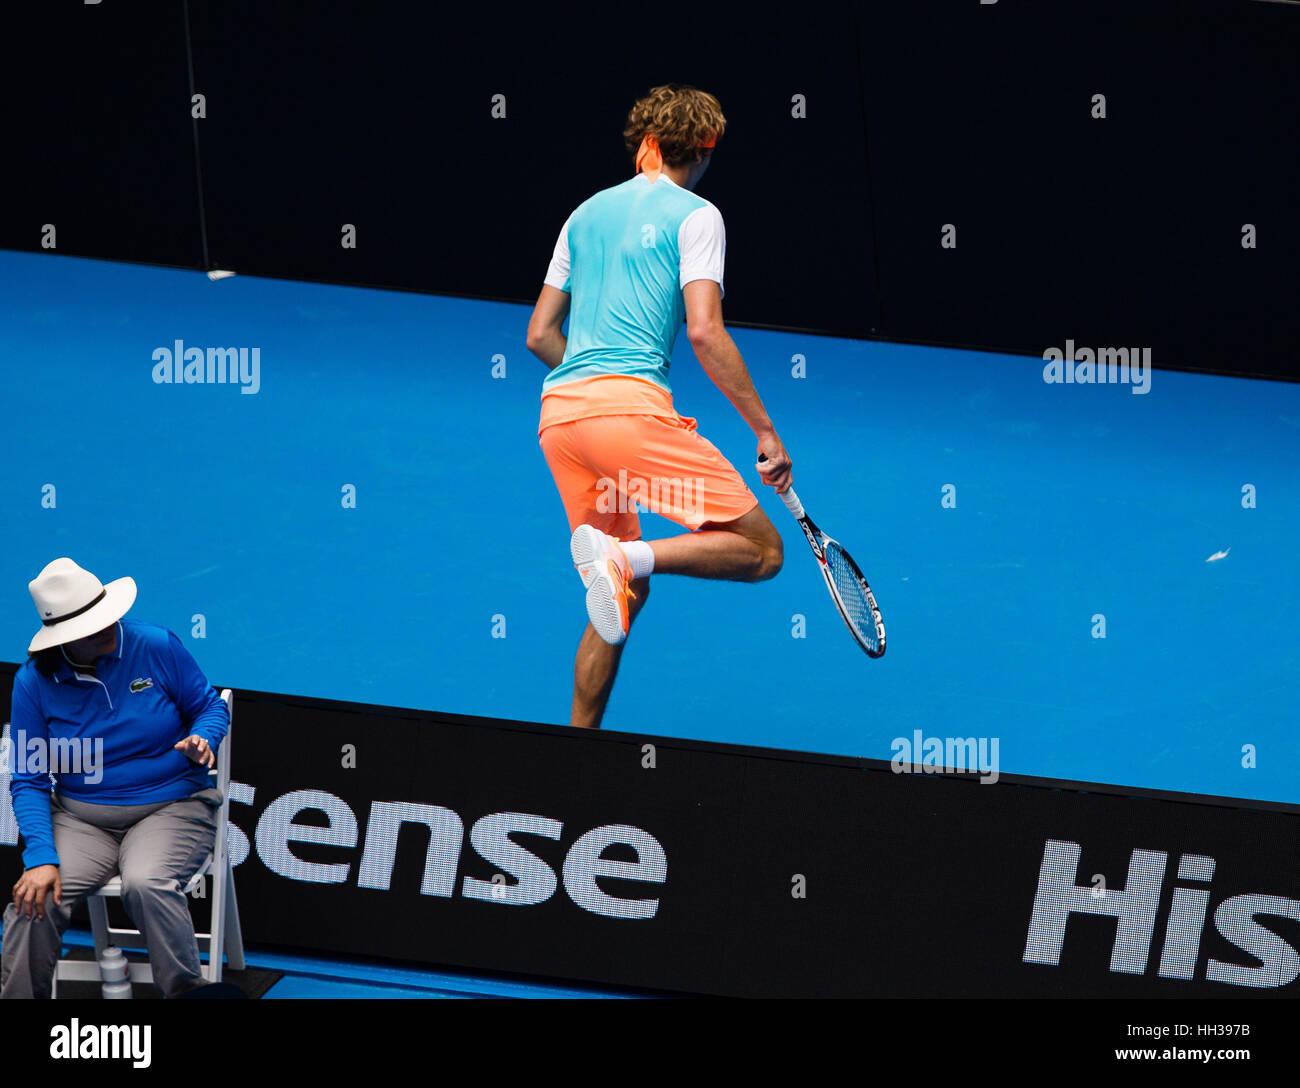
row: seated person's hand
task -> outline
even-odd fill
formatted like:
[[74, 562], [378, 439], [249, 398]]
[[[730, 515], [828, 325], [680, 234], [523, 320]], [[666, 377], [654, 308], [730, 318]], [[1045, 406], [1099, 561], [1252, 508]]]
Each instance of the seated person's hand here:
[[216, 757], [205, 739], [197, 735], [192, 735], [174, 745], [174, 748], [183, 752], [191, 761], [202, 764], [209, 768], [215, 765]]
[[55, 906], [61, 906], [61, 884], [58, 867], [54, 865], [41, 865], [24, 871], [13, 889], [13, 901], [18, 912], [30, 919], [34, 912], [38, 919], [44, 919], [45, 899], [52, 890]]

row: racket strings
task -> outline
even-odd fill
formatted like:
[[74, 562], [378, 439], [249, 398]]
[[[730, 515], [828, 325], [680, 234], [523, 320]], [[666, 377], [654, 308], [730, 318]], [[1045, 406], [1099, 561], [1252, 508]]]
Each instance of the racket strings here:
[[860, 637], [874, 649], [878, 648], [878, 636], [875, 615], [864, 589], [844, 551], [836, 544], [828, 545], [825, 552], [828, 570], [838, 598], [848, 619]]

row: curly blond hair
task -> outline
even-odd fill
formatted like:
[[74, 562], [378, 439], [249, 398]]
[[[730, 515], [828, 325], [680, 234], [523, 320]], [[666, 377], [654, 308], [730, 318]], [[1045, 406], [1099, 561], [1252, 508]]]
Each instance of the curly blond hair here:
[[665, 163], [672, 166], [680, 166], [694, 161], [698, 147], [712, 138], [719, 139], [725, 131], [726, 121], [718, 101], [713, 95], [685, 85], [671, 83], [652, 88], [648, 94], [636, 102], [629, 113], [623, 135], [627, 150], [635, 155], [645, 135], [649, 133], [655, 136]]

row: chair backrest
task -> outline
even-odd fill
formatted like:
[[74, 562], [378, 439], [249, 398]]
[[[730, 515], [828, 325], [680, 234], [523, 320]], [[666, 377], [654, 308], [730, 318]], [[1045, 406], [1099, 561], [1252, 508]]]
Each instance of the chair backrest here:
[[[12, 753], [9, 758], [0, 759], [0, 845], [18, 845], [19, 830], [12, 806], [9, 792], [10, 772]], [[7, 720], [0, 728], [0, 755], [4, 755], [5, 744], [10, 738], [10, 724]]]
[[219, 747], [216, 766], [208, 775], [217, 777], [217, 785], [222, 797], [222, 804], [218, 810], [211, 872], [215, 873], [223, 870], [228, 854], [228, 836], [229, 788], [231, 769], [231, 755], [233, 724], [233, 692], [229, 689], [223, 689], [219, 695], [226, 704], [230, 721], [230, 726]]

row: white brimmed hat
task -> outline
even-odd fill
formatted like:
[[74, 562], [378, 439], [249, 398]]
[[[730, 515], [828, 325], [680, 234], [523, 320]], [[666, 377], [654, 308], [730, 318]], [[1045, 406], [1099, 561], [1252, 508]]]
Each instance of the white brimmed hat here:
[[123, 577], [105, 585], [95, 576], [68, 558], [59, 558], [47, 565], [28, 586], [43, 626], [31, 641], [28, 652], [33, 653], [93, 635], [121, 619], [134, 603], [138, 591], [133, 578]]

